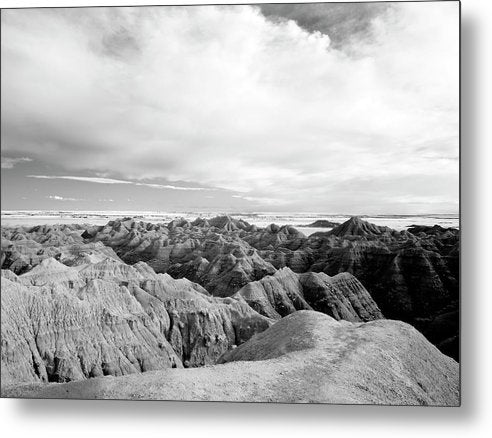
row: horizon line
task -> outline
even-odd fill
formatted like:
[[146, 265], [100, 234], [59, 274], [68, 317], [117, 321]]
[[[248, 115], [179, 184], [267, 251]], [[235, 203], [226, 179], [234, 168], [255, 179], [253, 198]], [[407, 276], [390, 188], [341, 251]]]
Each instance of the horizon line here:
[[189, 209], [164, 211], [160, 210], [79, 210], [57, 209], [23, 209], [5, 210], [1, 209], [0, 214], [9, 213], [39, 212], [54, 213], [141, 213], [165, 214], [188, 213], [206, 213], [229, 214], [244, 215], [251, 214], [305, 214], [303, 215], [313, 214], [331, 216], [369, 216], [373, 217], [382, 216], [404, 216], [408, 217], [415, 216], [449, 215], [456, 216], [460, 216], [460, 212], [453, 213], [447, 212], [441, 212], [413, 213], [409, 214], [393, 213], [349, 213], [343, 212], [331, 213], [320, 211], [262, 211], [258, 210], [252, 211], [234, 211], [218, 209], [209, 211], [205, 210], [187, 210]]

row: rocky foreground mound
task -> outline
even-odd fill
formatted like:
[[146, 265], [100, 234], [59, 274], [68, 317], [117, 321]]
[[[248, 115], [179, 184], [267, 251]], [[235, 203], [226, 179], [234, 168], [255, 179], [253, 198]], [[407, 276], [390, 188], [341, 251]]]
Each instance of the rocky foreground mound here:
[[407, 324], [386, 319], [365, 323], [338, 322], [326, 315], [311, 311], [299, 311], [282, 319], [265, 331], [255, 336], [235, 349], [224, 354], [219, 360], [222, 364], [191, 369], [169, 369], [119, 377], [105, 377], [64, 384], [32, 384], [5, 386], [1, 394], [8, 397], [138, 399], [239, 401], [274, 402], [426, 405], [459, 406], [459, 385], [458, 364], [452, 359], [442, 354], [418, 332]]

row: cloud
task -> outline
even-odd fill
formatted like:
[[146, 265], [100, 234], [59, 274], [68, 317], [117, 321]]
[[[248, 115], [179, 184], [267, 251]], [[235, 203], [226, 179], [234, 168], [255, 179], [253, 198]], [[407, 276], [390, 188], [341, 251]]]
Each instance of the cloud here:
[[96, 177], [70, 176], [59, 176], [37, 175], [25, 175], [29, 178], [46, 179], [61, 179], [102, 184], [129, 184], [139, 186], [143, 186], [152, 188], [163, 189], [175, 190], [192, 191], [211, 190], [211, 189], [199, 187], [192, 187], [157, 184], [149, 183], [145, 183], [123, 180], [114, 179], [110, 178]]
[[256, 204], [254, 205], [267, 206], [265, 205], [272, 206], [276, 206], [276, 207], [288, 204], [289, 202], [288, 200], [282, 199], [263, 196], [246, 196], [232, 195], [232, 198], [235, 198], [247, 201]]
[[49, 199], [59, 201], [79, 201], [83, 200], [83, 199], [67, 197], [64, 197], [56, 195], [50, 195], [46, 197]]
[[[411, 182], [401, 196], [419, 195], [425, 181], [428, 196], [458, 199], [458, 162], [451, 160], [429, 159], [433, 152], [442, 157], [458, 155], [458, 4], [454, 2], [402, 3], [361, 17], [350, 15], [350, 25], [344, 27], [343, 51], [331, 41], [332, 25], [302, 28], [296, 21], [267, 19], [256, 6], [4, 10], [2, 16], [2, 145], [7, 152], [35, 156], [74, 172], [91, 171], [110, 176], [119, 175], [140, 183], [156, 178], [188, 183], [193, 189], [170, 185], [159, 187], [177, 190], [204, 190], [205, 186], [232, 190], [252, 199], [268, 199], [292, 209], [335, 210], [343, 207], [333, 190], [337, 184], [359, 178], [384, 177], [389, 186], [383, 186], [380, 198], [402, 177]], [[352, 205], [365, 204], [364, 196], [356, 191], [339, 195], [350, 196]], [[392, 208], [374, 198], [374, 210]], [[357, 21], [364, 21], [362, 32], [355, 32]], [[133, 184], [125, 180], [112, 184]]]
[[367, 39], [372, 38], [372, 20], [394, 6], [391, 2], [373, 3], [349, 3], [339, 4], [335, 3], [319, 4], [264, 4], [260, 6], [264, 15], [274, 20], [293, 20], [303, 28], [311, 32], [317, 31], [329, 35], [332, 47], [343, 49], [349, 49], [355, 40]]
[[33, 159], [27, 157], [17, 158], [10, 158], [2, 156], [1, 159], [1, 168], [4, 169], [11, 169], [17, 164], [21, 162], [31, 162], [32, 160]]
[[133, 184], [132, 182], [128, 181], [114, 179], [106, 178], [93, 177], [71, 176], [59, 176], [37, 175], [25, 175], [29, 178], [46, 179], [62, 179], [80, 181], [84, 182], [88, 182], [102, 184]]
[[135, 182], [134, 185], [140, 186], [144, 186], [153, 188], [164, 189], [176, 190], [189, 191], [196, 191], [211, 190], [215, 190], [213, 189], [201, 187], [191, 187], [179, 186], [164, 184], [141, 183], [139, 183]]

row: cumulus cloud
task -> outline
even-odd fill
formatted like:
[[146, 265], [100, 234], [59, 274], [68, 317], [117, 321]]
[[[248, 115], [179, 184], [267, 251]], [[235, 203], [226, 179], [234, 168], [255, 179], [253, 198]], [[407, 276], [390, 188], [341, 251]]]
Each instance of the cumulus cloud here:
[[[429, 196], [458, 198], [458, 162], [428, 157], [458, 155], [458, 5], [454, 2], [403, 3], [365, 18], [363, 36], [370, 30], [371, 38], [354, 37], [340, 49], [331, 45], [329, 26], [319, 31], [304, 28], [292, 20], [270, 20], [258, 8], [247, 6], [32, 10], [5, 10], [2, 14], [2, 146], [6, 151], [39, 156], [72, 171], [90, 170], [111, 176], [117, 174], [136, 181], [161, 178], [242, 192], [244, 198], [263, 199], [294, 208], [327, 209], [342, 208], [333, 189], [342, 182], [353, 205], [365, 201], [349, 182], [374, 176], [385, 179], [390, 186], [403, 177], [412, 182], [394, 196], [419, 195], [424, 181]], [[374, 197], [374, 211], [385, 207]], [[440, 183], [428, 186], [429, 177], [433, 178]]]
[[395, 6], [393, 2], [381, 2], [357, 3], [341, 3], [281, 4], [264, 4], [260, 6], [263, 13], [274, 20], [294, 20], [305, 29], [312, 31], [319, 31], [329, 35], [333, 47], [350, 50], [353, 42], [362, 39], [372, 38], [372, 20], [389, 9]]
[[28, 162], [32, 161], [32, 159], [27, 157], [15, 158], [10, 158], [2, 156], [1, 159], [1, 168], [4, 169], [11, 169], [17, 164], [21, 162]]

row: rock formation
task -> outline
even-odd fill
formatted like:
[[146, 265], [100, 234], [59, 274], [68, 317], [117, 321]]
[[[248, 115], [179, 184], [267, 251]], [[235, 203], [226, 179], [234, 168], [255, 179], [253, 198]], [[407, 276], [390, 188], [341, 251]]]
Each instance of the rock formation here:
[[94, 227], [84, 233], [83, 237], [92, 242], [101, 242], [114, 249], [120, 258], [130, 264], [140, 261], [145, 261], [159, 273], [167, 272], [176, 278], [187, 278], [199, 283], [214, 295], [223, 297], [231, 295], [247, 283], [256, 280], [275, 272], [275, 268], [259, 256], [255, 248], [242, 239], [247, 233], [257, 233], [257, 228], [243, 221], [224, 216], [208, 220], [197, 220], [191, 223], [183, 219], [173, 221], [166, 226], [159, 224], [150, 224], [129, 219], [110, 221], [105, 227]]
[[349, 321], [367, 321], [384, 317], [368, 292], [356, 278], [350, 274], [344, 273], [331, 277], [323, 273], [314, 273], [296, 274], [288, 268], [283, 268], [271, 276], [265, 277], [261, 280], [249, 283], [238, 291], [234, 296], [243, 298], [250, 306], [261, 314], [274, 319], [278, 319], [298, 310], [316, 310], [324, 313], [338, 320], [343, 319]]
[[[276, 270], [286, 267], [297, 273], [322, 272], [332, 277], [345, 272], [351, 273], [362, 283], [386, 317], [404, 320], [414, 325], [438, 345], [447, 345], [446, 350], [458, 358], [458, 335], [459, 231], [435, 226], [411, 226], [408, 231], [398, 231], [374, 225], [355, 217], [327, 232], [320, 232], [307, 237], [292, 227], [272, 224], [262, 229], [228, 216], [222, 216], [210, 219], [198, 219], [192, 222], [180, 218], [168, 224], [151, 224], [129, 218], [111, 221], [106, 226], [61, 226], [8, 229], [2, 230], [2, 267], [19, 274], [30, 270], [46, 258], [55, 257], [69, 266], [107, 257], [133, 264], [143, 260], [159, 273], [167, 273], [176, 278], [186, 278], [201, 285], [212, 295], [222, 297], [231, 296], [250, 283], [275, 274]], [[442, 319], [437, 316], [447, 313], [446, 324], [439, 325]]]
[[44, 260], [30, 271], [19, 276], [10, 271], [2, 270], [2, 381], [69, 381], [104, 375], [118, 375], [174, 367], [192, 367], [213, 363], [224, 351], [247, 340], [255, 333], [266, 329], [272, 321], [258, 314], [245, 303], [237, 300], [213, 298], [200, 286], [185, 279], [175, 280], [167, 274], [157, 274], [142, 261], [131, 267], [111, 257], [99, 262], [69, 267], [52, 258]]
[[[353, 218], [327, 232], [318, 232], [308, 237], [291, 226], [270, 225], [262, 229], [226, 215], [210, 219], [176, 219], [167, 224], [153, 224], [129, 218], [110, 221], [105, 226], [71, 225], [1, 228], [2, 302], [2, 390], [26, 382], [48, 397], [59, 390], [37, 385], [43, 382], [74, 382], [65, 387], [74, 397], [82, 389], [87, 396], [101, 397], [92, 379], [117, 397], [127, 394], [99, 376], [117, 376], [120, 382], [139, 382], [126, 375], [145, 372], [150, 386], [156, 384], [152, 376], [159, 376], [158, 390], [148, 396], [190, 399], [203, 397], [190, 382], [196, 376], [213, 398], [265, 400], [287, 401], [322, 401], [427, 404], [456, 404], [456, 363], [442, 355], [415, 330], [403, 323], [382, 320], [383, 316], [409, 322], [445, 354], [459, 358], [459, 230], [414, 225], [406, 231], [397, 231]], [[234, 373], [246, 382], [252, 378], [264, 392], [263, 396], [247, 388], [241, 395], [231, 389]], [[182, 394], [171, 389], [174, 377], [184, 390]], [[273, 380], [273, 374], [286, 372], [286, 382]], [[295, 398], [287, 389], [288, 384], [299, 385]], [[319, 391], [315, 385], [316, 372], [324, 379]], [[332, 375], [350, 381], [338, 383]], [[223, 372], [226, 385], [218, 383]], [[299, 363], [307, 362], [306, 371]], [[411, 382], [408, 390], [401, 385]], [[412, 358], [411, 349], [418, 353]]]
[[337, 226], [329, 232], [329, 235], [340, 237], [351, 236], [377, 236], [385, 234], [390, 234], [394, 235], [398, 234], [398, 232], [387, 227], [378, 226], [363, 220], [359, 217], [355, 216], [345, 222]]
[[[385, 227], [380, 227], [357, 218], [352, 219], [328, 232], [315, 233], [308, 237], [301, 247], [295, 250], [280, 246], [274, 251], [260, 251], [260, 255], [278, 269], [286, 266], [298, 273], [309, 271], [322, 272], [332, 276], [345, 272], [351, 273], [363, 284], [386, 317], [405, 321], [414, 325], [439, 346], [443, 342], [447, 343], [446, 352], [453, 352], [453, 357], [458, 360], [458, 302], [459, 280], [459, 232], [453, 229], [441, 230], [435, 227], [413, 227], [408, 231], [398, 231]], [[447, 319], [453, 318], [453, 322], [441, 325], [438, 339], [432, 332], [432, 321], [445, 310], [449, 313]]]
[[318, 220], [317, 220], [312, 223], [305, 225], [297, 225], [300, 227], [322, 228], [333, 228], [339, 225], [340, 225], [340, 223], [322, 219]]
[[174, 369], [110, 378], [106, 377], [58, 385], [14, 385], [4, 388], [4, 396], [55, 398], [193, 400], [304, 403], [309, 402], [322, 403], [459, 406], [459, 367], [455, 361], [441, 353], [412, 327], [402, 322], [383, 320], [361, 323], [338, 322], [326, 315], [311, 311], [298, 311], [280, 320], [273, 326], [236, 348], [225, 353], [218, 361], [222, 364], [188, 370]]

